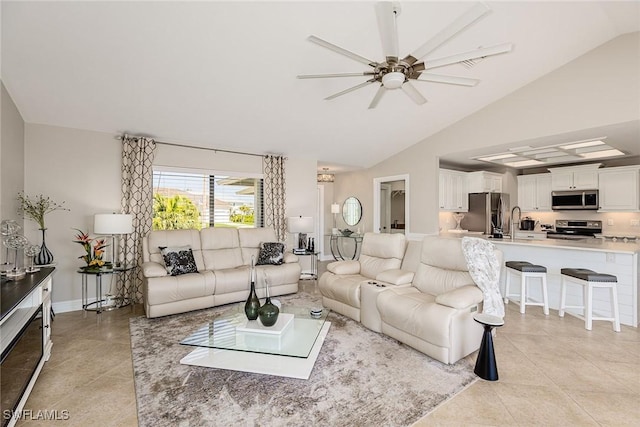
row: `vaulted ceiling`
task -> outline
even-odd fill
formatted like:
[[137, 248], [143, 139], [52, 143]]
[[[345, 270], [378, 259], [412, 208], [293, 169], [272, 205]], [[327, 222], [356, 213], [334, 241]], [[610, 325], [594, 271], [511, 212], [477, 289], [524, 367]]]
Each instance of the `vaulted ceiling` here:
[[[481, 79], [476, 87], [420, 82], [413, 84], [429, 101], [419, 107], [399, 90], [388, 92], [375, 110], [366, 109], [378, 88], [374, 84], [327, 102], [323, 98], [367, 80], [363, 77], [309, 80], [295, 79], [300, 74], [367, 71], [367, 66], [306, 41], [311, 34], [366, 57], [382, 62], [382, 50], [373, 1], [345, 2], [221, 2], [22, 2], [2, 1], [2, 79], [26, 122], [118, 133], [150, 135], [164, 141], [258, 153], [283, 153], [289, 156], [314, 158], [333, 169], [368, 167], [420, 141], [596, 47], [621, 34], [640, 30], [640, 2], [487, 2], [493, 12], [429, 55], [434, 58], [508, 42], [515, 44], [512, 52], [484, 59], [470, 69], [460, 64], [443, 67], [437, 72]], [[401, 56], [413, 51], [471, 7], [474, 2], [401, 2], [402, 11], [397, 20]]]

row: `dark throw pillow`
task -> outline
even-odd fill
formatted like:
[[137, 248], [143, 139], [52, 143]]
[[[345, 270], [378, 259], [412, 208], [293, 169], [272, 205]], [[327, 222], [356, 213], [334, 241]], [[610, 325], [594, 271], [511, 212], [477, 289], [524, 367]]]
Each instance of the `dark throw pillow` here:
[[256, 265], [279, 265], [283, 263], [284, 259], [284, 252], [285, 244], [278, 242], [265, 242], [261, 244], [258, 259]]
[[175, 276], [190, 273], [194, 273], [198, 272], [192, 250], [188, 245], [184, 247], [161, 247], [161, 253], [163, 257], [167, 271], [171, 276]]

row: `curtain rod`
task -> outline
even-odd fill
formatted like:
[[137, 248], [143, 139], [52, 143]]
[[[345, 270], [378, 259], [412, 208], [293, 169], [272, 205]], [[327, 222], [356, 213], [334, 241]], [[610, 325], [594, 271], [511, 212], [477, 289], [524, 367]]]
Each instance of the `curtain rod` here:
[[[204, 150], [218, 152], [234, 154], [251, 156], [262, 157], [267, 157], [267, 155], [263, 155], [259, 154], [251, 153], [229, 150], [213, 148], [205, 147], [200, 146], [186, 145], [175, 143], [159, 141], [154, 139], [154, 142], [161, 145], [174, 146], [183, 148], [187, 148]], [[123, 136], [117, 136], [116, 139], [123, 141]], [[134, 139], [138, 139], [141, 137], [134, 136], [130, 136], [130, 138]]]

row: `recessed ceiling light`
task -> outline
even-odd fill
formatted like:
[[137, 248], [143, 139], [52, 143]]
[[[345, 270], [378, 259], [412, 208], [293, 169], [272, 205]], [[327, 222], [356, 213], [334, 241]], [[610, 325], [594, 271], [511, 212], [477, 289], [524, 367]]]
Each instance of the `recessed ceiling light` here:
[[581, 148], [594, 146], [598, 145], [602, 145], [606, 144], [603, 141], [599, 140], [593, 140], [589, 141], [579, 142], [567, 145], [563, 145], [559, 146], [561, 148], [567, 150]]
[[597, 151], [579, 154], [582, 158], [590, 159], [597, 158], [601, 158], [618, 156], [626, 154], [621, 151], [616, 149], [609, 149], [611, 150]]
[[508, 166], [515, 167], [520, 167], [537, 165], [544, 164], [544, 162], [537, 160], [529, 159], [531, 160], [527, 160], [512, 162], [505, 162], [504, 164]]
[[504, 153], [506, 154], [501, 154], [497, 155], [484, 157], [478, 158], [478, 160], [487, 161], [491, 161], [508, 158], [515, 157], [517, 156], [514, 154], [508, 153]]

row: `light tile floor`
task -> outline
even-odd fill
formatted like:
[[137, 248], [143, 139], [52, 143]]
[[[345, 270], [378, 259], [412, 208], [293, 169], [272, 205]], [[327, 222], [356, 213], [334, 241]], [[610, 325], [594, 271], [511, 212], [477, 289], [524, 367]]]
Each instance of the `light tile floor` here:
[[[593, 331], [585, 331], [583, 322], [569, 315], [561, 319], [553, 309], [549, 316], [544, 316], [540, 307], [528, 307], [525, 315], [520, 315], [516, 304], [507, 304], [505, 325], [498, 330], [494, 341], [500, 379], [496, 383], [479, 380], [415, 424], [421, 426], [443, 425], [488, 426], [518, 425], [571, 426], [639, 426], [640, 420], [640, 330], [623, 325], [620, 333], [613, 332], [609, 322], [594, 322]], [[29, 420], [19, 421], [18, 426], [58, 425], [67, 427], [76, 426], [137, 426], [136, 407], [128, 324], [129, 317], [144, 314], [141, 306], [103, 313], [98, 323], [95, 313], [72, 312], [57, 314], [53, 325], [52, 336], [54, 344], [52, 356], [45, 366], [26, 405], [35, 415], [40, 410], [69, 411], [70, 419], [51, 422]], [[306, 292], [318, 293], [315, 281], [300, 281]], [[467, 357], [474, 361], [475, 353]]]

